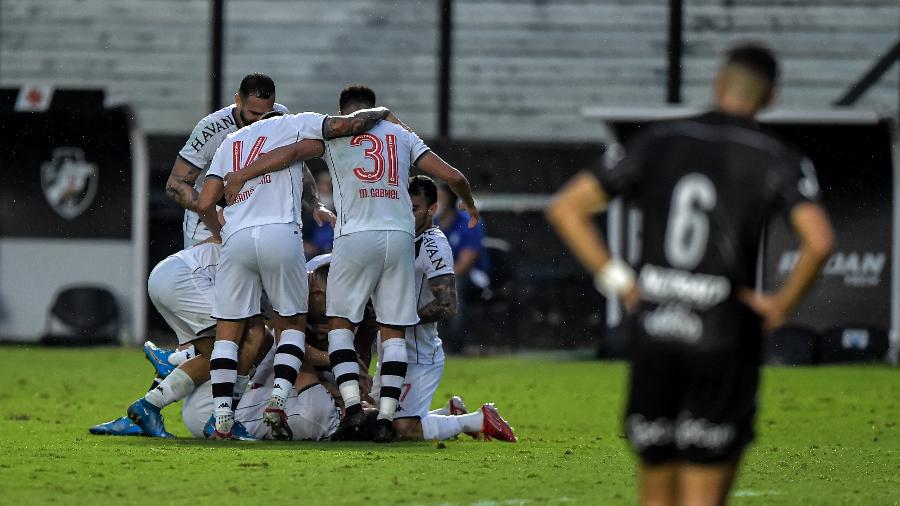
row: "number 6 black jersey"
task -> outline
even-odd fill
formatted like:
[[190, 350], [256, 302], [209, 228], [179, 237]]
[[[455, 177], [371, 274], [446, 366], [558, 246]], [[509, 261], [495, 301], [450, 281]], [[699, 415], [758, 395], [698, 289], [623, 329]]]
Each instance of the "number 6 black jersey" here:
[[818, 187], [811, 162], [762, 131], [749, 120], [713, 111], [693, 119], [662, 123], [648, 127], [631, 142], [626, 153], [617, 147], [610, 148], [610, 165], [599, 172], [598, 178], [609, 195], [620, 195], [643, 211], [643, 238], [640, 261], [637, 266], [642, 303], [637, 320], [639, 335], [654, 342], [680, 343], [710, 350], [734, 347], [748, 325], [759, 335], [758, 322], [734, 296], [738, 287], [753, 287], [761, 234], [766, 221], [773, 215], [787, 212], [797, 203], [817, 199]]

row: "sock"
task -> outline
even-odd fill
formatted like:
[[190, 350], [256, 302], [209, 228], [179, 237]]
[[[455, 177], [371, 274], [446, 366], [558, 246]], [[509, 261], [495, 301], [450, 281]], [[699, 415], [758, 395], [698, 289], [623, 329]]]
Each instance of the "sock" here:
[[423, 438], [426, 440], [443, 440], [451, 438], [463, 432], [464, 432], [458, 416], [431, 415], [430, 414], [421, 419]]
[[233, 394], [232, 395], [233, 403], [232, 401], [232, 406], [235, 410], [238, 405], [240, 400], [246, 391], [248, 386], [250, 377], [247, 375], [236, 375], [236, 377]]
[[360, 404], [359, 373], [358, 357], [353, 344], [354, 337], [353, 332], [347, 329], [335, 329], [328, 332], [329, 353], [332, 369], [334, 375], [348, 414], [356, 413], [351, 408]]
[[275, 405], [282, 408], [294, 385], [304, 357], [305, 343], [305, 334], [299, 330], [291, 329], [282, 330], [274, 360], [274, 370], [275, 378], [269, 406]]
[[233, 421], [232, 401], [237, 372], [238, 345], [232, 342], [220, 340], [215, 342], [211, 355], [210, 364], [211, 369], [210, 373], [212, 384], [212, 392], [214, 400], [214, 414], [216, 418], [216, 428], [221, 432], [229, 432]]
[[144, 397], [149, 403], [161, 409], [188, 396], [194, 389], [194, 382], [185, 372], [180, 369], [175, 369], [154, 389], [148, 392]]
[[463, 415], [458, 415], [454, 418], [458, 419], [463, 432], [481, 432], [483, 427], [483, 413], [480, 408], [474, 412]]
[[445, 416], [450, 415], [450, 411], [449, 406], [446, 405], [442, 407], [428, 412], [429, 415], [441, 415]]
[[196, 350], [193, 345], [189, 345], [188, 347], [182, 350], [178, 350], [171, 354], [168, 358], [168, 363], [177, 367], [182, 363], [193, 357], [197, 356]]
[[405, 338], [392, 338], [382, 342], [383, 352], [381, 366], [381, 386], [378, 419], [385, 419], [392, 420], [396, 412], [407, 368], [407, 358]]
[[159, 386], [159, 385], [163, 380], [163, 378], [161, 378], [157, 376], [157, 378], [156, 376], [148, 389], [148, 392], [153, 390]]

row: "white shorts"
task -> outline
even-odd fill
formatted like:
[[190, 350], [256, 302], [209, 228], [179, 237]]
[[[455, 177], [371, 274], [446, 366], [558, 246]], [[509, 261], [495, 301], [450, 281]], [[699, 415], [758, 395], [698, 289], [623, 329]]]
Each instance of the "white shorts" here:
[[326, 315], [332, 317], [342, 317], [357, 325], [362, 321], [365, 307], [369, 299], [372, 299], [378, 323], [401, 326], [411, 326], [418, 323], [414, 265], [414, 239], [410, 234], [399, 231], [362, 231], [335, 238], [326, 290]]
[[[329, 438], [336, 430], [340, 422], [340, 413], [331, 396], [321, 383], [306, 388], [300, 392], [292, 391], [285, 403], [285, 409], [294, 440], [319, 440]], [[244, 394], [235, 413], [235, 419], [243, 424], [249, 433], [260, 439], [272, 439], [270, 428], [263, 422], [263, 414], [271, 394], [271, 381], [268, 386], [249, 390]], [[213, 402], [211, 382], [206, 381], [184, 400], [182, 411], [183, 421], [194, 437], [203, 438], [203, 428], [213, 413]]]
[[[441, 380], [444, 368], [444, 362], [440, 361], [433, 364], [418, 364], [410, 363], [401, 389], [401, 393], [395, 418], [422, 417], [426, 416], [430, 410], [433, 399]], [[380, 396], [381, 377], [379, 373], [373, 379], [373, 384], [370, 396], [377, 401]]]
[[174, 256], [165, 259], [155, 266], [148, 279], [148, 293], [151, 301], [176, 335], [180, 344], [185, 344], [199, 337], [214, 336], [215, 320], [211, 317], [214, 288], [209, 275], [201, 271], [194, 273], [180, 257]]
[[223, 245], [217, 271], [215, 297], [212, 314], [214, 318], [237, 320], [261, 314], [260, 299], [264, 288], [275, 312], [282, 316], [290, 316], [307, 313], [308, 297], [308, 285], [300, 226], [295, 223], [283, 224], [271, 224], [249, 227], [238, 231], [231, 235]]

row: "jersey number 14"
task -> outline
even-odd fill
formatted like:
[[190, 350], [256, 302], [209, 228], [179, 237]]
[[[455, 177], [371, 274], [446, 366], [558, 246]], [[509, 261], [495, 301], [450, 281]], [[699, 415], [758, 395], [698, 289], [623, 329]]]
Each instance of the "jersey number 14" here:
[[[374, 161], [374, 170], [368, 171], [361, 167], [354, 168], [353, 173], [360, 180], [367, 183], [375, 183], [381, 181], [385, 173], [385, 159], [383, 153], [383, 142], [380, 138], [370, 133], [365, 133], [351, 138], [350, 146], [360, 146], [365, 140], [370, 146], [364, 151], [364, 156]], [[393, 134], [387, 134], [384, 139], [387, 146], [387, 162], [388, 186], [399, 186], [399, 177], [396, 138]]]

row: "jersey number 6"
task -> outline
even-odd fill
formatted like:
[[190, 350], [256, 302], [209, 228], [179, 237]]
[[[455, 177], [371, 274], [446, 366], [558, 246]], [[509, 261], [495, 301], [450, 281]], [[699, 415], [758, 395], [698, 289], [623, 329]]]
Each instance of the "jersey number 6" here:
[[[385, 171], [385, 161], [382, 153], [383, 147], [382, 139], [370, 133], [365, 133], [351, 138], [350, 143], [351, 146], [361, 146], [363, 141], [367, 141], [372, 145], [363, 152], [365, 157], [374, 161], [374, 169], [370, 172], [361, 167], [356, 167], [353, 171], [357, 178], [366, 183], [374, 183], [379, 181], [383, 178]], [[393, 134], [387, 134], [385, 138], [387, 146], [388, 166], [388, 185], [397, 187], [399, 183], [396, 138]]]

